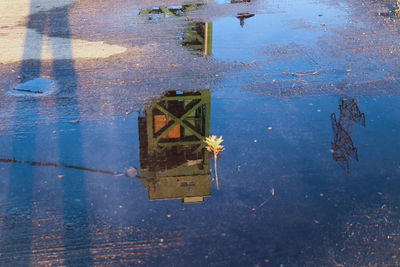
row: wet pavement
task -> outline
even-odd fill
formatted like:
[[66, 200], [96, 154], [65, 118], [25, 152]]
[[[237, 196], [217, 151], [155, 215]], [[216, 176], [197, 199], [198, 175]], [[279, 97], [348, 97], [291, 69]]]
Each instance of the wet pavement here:
[[[394, 3], [387, 1], [328, 0], [268, 1], [263, 0], [194, 2], [166, 1], [72, 1], [24, 0], [19, 6], [7, 0], [0, 3], [0, 9], [5, 15], [0, 20], [0, 133], [0, 266], [225, 266], [398, 266], [400, 246], [400, 189], [399, 48], [398, 31], [400, 24]], [[214, 159], [203, 140], [210, 135], [223, 136], [225, 149], [217, 160], [219, 189], [216, 184]]]

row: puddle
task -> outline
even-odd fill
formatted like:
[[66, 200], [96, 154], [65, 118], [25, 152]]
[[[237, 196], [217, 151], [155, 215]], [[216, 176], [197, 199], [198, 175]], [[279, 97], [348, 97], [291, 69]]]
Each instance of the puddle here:
[[[309, 46], [315, 44], [321, 36], [328, 33], [324, 32], [325, 28], [329, 28], [330, 25], [340, 25], [344, 23], [343, 19], [346, 14], [345, 9], [341, 9], [332, 7], [322, 7], [323, 4], [316, 5], [312, 2], [303, 0], [297, 5], [291, 5], [291, 2], [279, 4], [279, 13], [267, 14], [256, 14], [249, 12], [245, 9], [234, 17], [229, 17], [213, 20], [213, 49], [212, 54], [217, 59], [230, 62], [235, 61], [248, 63], [256, 59], [260, 59], [261, 49], [276, 44], [280, 45], [294, 43], [300, 45], [305, 45]], [[327, 27], [321, 26], [324, 22]], [[242, 53], [238, 51], [246, 51], [246, 53]], [[324, 16], [319, 16], [322, 12]]]
[[48, 78], [39, 77], [19, 84], [10, 91], [10, 94], [17, 96], [39, 96], [48, 95], [54, 92], [56, 87], [56, 85], [54, 81]]

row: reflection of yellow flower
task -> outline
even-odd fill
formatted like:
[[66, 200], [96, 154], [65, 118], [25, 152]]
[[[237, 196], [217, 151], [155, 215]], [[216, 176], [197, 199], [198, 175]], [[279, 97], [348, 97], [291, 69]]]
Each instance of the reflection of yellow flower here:
[[226, 148], [220, 144], [224, 141], [223, 140], [221, 135], [218, 139], [214, 134], [213, 136], [207, 137], [204, 142], [207, 144], [207, 148], [206, 146], [207, 151], [214, 153], [215, 157], [216, 156]]
[[208, 151], [214, 154], [214, 158], [215, 178], [217, 185], [218, 190], [220, 189], [218, 177], [217, 166], [217, 158], [220, 152], [222, 152], [225, 148], [221, 144], [223, 141], [222, 136], [221, 136], [218, 138], [214, 135], [206, 138], [204, 141], [207, 145], [206, 147], [207, 151]]
[[397, 0], [395, 4], [394, 5], [395, 10], [394, 11], [396, 16], [399, 17], [400, 15], [400, 0]]

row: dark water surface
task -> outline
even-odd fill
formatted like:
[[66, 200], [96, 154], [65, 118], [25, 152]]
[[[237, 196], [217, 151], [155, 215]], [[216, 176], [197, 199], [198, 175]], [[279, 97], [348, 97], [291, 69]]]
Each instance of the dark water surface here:
[[[336, 3], [300, 0], [229, 4], [225, 1], [196, 6], [191, 11], [174, 5], [177, 16], [133, 12], [144, 25], [187, 24], [169, 40], [184, 58], [217, 64], [232, 64], [229, 70], [203, 72], [209, 82], [173, 85], [174, 79], [122, 86], [85, 89], [87, 69], [79, 69], [72, 60], [53, 62], [53, 78], [60, 92], [47, 96], [3, 93], [11, 102], [0, 118], [0, 266], [36, 266], [132, 266], [138, 264], [150, 266], [263, 266], [397, 266], [400, 247], [399, 229], [400, 215], [400, 129], [397, 54], [388, 55], [392, 43], [379, 43], [379, 53], [356, 52], [364, 43], [338, 44], [349, 21], [364, 22], [353, 32], [360, 36], [364, 25], [375, 29], [378, 12], [372, 21], [356, 16], [355, 8], [346, 2]], [[216, 188], [213, 158], [205, 149], [204, 138], [212, 135], [223, 136], [225, 149], [217, 162], [220, 190]], [[200, 19], [202, 12], [225, 7], [234, 9], [232, 14]], [[40, 66], [29, 62], [21, 65], [21, 73], [27, 71], [39, 76]], [[364, 41], [372, 46], [380, 38]], [[97, 100], [85, 99], [91, 93]], [[180, 65], [178, 59], [167, 64]]]

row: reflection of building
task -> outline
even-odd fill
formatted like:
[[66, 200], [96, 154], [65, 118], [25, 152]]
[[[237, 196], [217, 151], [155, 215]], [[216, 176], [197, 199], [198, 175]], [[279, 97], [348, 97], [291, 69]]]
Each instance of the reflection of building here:
[[334, 141], [332, 144], [333, 156], [333, 160], [337, 162], [349, 173], [349, 157], [353, 157], [354, 159], [358, 160], [358, 156], [357, 149], [354, 145], [352, 140], [352, 136], [354, 128], [355, 123], [359, 123], [365, 127], [365, 114], [360, 112], [356, 99], [342, 99], [339, 106], [340, 112], [339, 120], [337, 122], [335, 113], [332, 113], [331, 118], [332, 125], [334, 136]]
[[195, 202], [202, 202], [204, 196], [210, 196], [210, 160], [205, 148], [204, 138], [210, 134], [210, 90], [201, 90], [193, 93], [184, 93], [176, 91], [169, 92], [159, 100], [152, 103], [139, 118], [140, 157], [142, 184], [147, 188], [150, 200], [181, 198], [184, 203]]
[[212, 31], [213, 27], [212, 22], [190, 22], [188, 28], [186, 28], [184, 32], [183, 37], [182, 45], [185, 46], [194, 51], [200, 51], [206, 55], [211, 55], [212, 51]]

